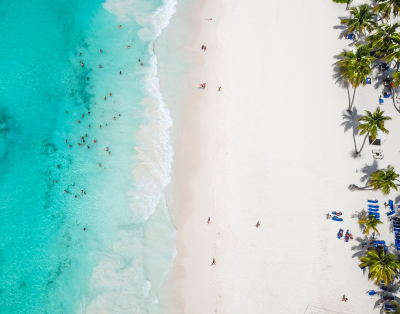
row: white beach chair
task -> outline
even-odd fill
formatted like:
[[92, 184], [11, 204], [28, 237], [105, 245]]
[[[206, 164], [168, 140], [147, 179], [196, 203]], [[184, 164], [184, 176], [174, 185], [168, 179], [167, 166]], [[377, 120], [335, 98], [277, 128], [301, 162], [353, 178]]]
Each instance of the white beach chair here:
[[377, 154], [381, 154], [383, 152], [382, 149], [375, 149], [371, 151], [373, 152], [371, 153]]
[[381, 159], [379, 160], [383, 159], [384, 155], [373, 155], [374, 159]]

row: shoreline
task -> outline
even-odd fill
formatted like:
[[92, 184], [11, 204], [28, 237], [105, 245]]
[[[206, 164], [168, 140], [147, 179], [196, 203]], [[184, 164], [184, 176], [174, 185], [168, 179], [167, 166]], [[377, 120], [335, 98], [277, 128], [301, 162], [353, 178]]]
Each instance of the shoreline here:
[[[216, 144], [207, 140], [212, 136], [215, 121], [208, 119], [219, 110], [217, 100], [219, 96], [217, 86], [220, 86], [215, 73], [218, 43], [216, 37], [216, 30], [222, 13], [219, 2], [206, 1], [202, 3], [179, 2], [177, 6], [177, 10], [170, 23], [155, 46], [156, 53], [160, 61], [159, 64], [164, 64], [168, 61], [162, 57], [163, 53], [156, 49], [179, 36], [180, 29], [176, 24], [187, 18], [187, 10], [191, 10], [190, 19], [186, 23], [191, 32], [187, 34], [182, 47], [173, 46], [183, 52], [184, 59], [188, 64], [188, 69], [180, 79], [186, 92], [179, 96], [169, 93], [174, 88], [169, 86], [170, 82], [162, 74], [173, 69], [169, 68], [159, 69], [161, 91], [174, 121], [171, 132], [174, 154], [172, 181], [166, 189], [167, 203], [173, 223], [177, 230], [176, 247], [177, 253], [170, 271], [166, 276], [163, 289], [159, 292], [160, 301], [169, 303], [167, 313], [210, 313], [215, 311], [215, 292], [211, 283], [212, 269], [210, 265], [215, 255], [213, 248], [214, 239], [213, 220], [207, 226], [207, 218], [213, 215], [213, 209], [211, 183], [211, 161], [217, 149]], [[200, 90], [197, 85], [203, 82], [207, 83], [206, 89]], [[200, 48], [203, 44], [207, 46], [207, 50], [203, 52]], [[210, 16], [213, 21], [206, 21]]]

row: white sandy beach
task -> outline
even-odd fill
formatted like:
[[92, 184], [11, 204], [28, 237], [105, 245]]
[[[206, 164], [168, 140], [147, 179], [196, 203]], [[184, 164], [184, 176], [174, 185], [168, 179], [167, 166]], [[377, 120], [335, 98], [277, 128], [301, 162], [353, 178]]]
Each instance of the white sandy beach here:
[[[349, 156], [354, 147], [352, 130], [344, 132], [343, 119], [348, 103], [347, 91], [335, 84], [333, 65], [336, 55], [348, 47], [349, 41], [340, 39], [339, 18], [348, 15], [344, 5], [326, 1], [311, 0], [307, 2], [270, 0], [266, 1], [228, 1], [214, 2], [207, 0], [202, 6], [194, 7], [192, 19], [179, 13], [185, 2], [178, 2], [177, 12], [161, 36], [161, 43], [180, 35], [188, 39], [179, 47], [191, 65], [189, 72], [182, 73], [181, 82], [171, 82], [160, 77], [161, 90], [175, 121], [171, 131], [175, 139], [175, 150], [173, 180], [167, 191], [169, 208], [177, 231], [177, 255], [160, 294], [160, 301], [169, 303], [170, 313], [204, 314], [265, 313], [373, 313], [378, 296], [371, 299], [364, 294], [371, 289], [379, 291], [358, 266], [358, 257], [364, 237], [357, 223], [356, 214], [367, 207], [367, 199], [378, 199], [382, 222], [380, 239], [389, 244], [394, 241], [382, 202], [398, 197], [398, 192], [385, 197], [380, 192], [348, 191], [349, 184], [365, 185], [361, 180], [366, 174], [390, 164], [400, 171], [399, 156], [400, 144], [396, 137], [399, 131], [400, 115], [389, 100], [381, 108], [394, 119], [386, 124], [390, 132], [383, 146], [384, 160], [374, 162], [369, 144], [364, 148], [361, 158], [354, 159]], [[356, 95], [354, 113], [361, 115], [366, 110], [375, 110], [382, 87], [375, 87], [371, 85], [359, 88]], [[166, 54], [158, 53], [161, 72], [173, 69], [175, 60], [168, 62]], [[339, 228], [353, 232], [354, 240], [347, 243], [336, 238]], [[336, 222], [325, 219], [328, 211], [343, 211], [344, 222]], [[182, 84], [182, 95], [178, 96], [168, 92], [169, 84]], [[206, 90], [197, 89], [198, 83], [207, 82]], [[182, 116], [176, 113], [181, 102], [184, 109]], [[182, 18], [189, 28], [179, 29]], [[207, 44], [207, 52], [201, 52], [201, 44]], [[362, 137], [357, 137], [358, 148], [362, 143]], [[360, 5], [363, 1], [355, 0], [352, 5]], [[341, 302], [343, 294], [348, 298], [347, 302]], [[210, 266], [214, 257], [217, 265]], [[254, 228], [258, 220], [261, 228]], [[205, 222], [211, 217], [210, 226]], [[212, 16], [213, 21], [204, 21]]]

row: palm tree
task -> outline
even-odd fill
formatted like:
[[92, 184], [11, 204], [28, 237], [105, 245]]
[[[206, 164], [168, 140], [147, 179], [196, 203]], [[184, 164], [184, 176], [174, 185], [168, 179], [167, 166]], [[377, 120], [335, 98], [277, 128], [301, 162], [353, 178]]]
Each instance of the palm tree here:
[[395, 72], [392, 74], [393, 80], [393, 87], [399, 87], [400, 85], [400, 72]]
[[358, 266], [363, 267], [369, 267], [369, 276], [371, 280], [376, 280], [376, 284], [379, 284], [383, 278], [386, 285], [393, 280], [393, 278], [397, 276], [397, 272], [400, 268], [400, 262], [395, 254], [385, 254], [385, 250], [381, 250], [381, 252], [374, 250], [370, 250], [365, 253], [365, 256], [360, 257], [361, 264]]
[[346, 9], [347, 11], [349, 8], [350, 3], [354, 0], [333, 0], [333, 2], [340, 3], [345, 3], [347, 4]]
[[385, 169], [378, 170], [370, 175], [371, 179], [369, 183], [368, 182], [368, 186], [373, 188], [373, 190], [376, 190], [381, 189], [384, 195], [388, 195], [390, 191], [390, 189], [395, 189], [397, 192], [397, 185], [395, 182], [400, 180], [396, 179], [400, 176], [394, 171], [394, 167], [390, 165], [388, 165], [385, 171]]
[[390, 15], [393, 11], [393, 16], [396, 17], [399, 15], [400, 9], [400, 0], [375, 0], [378, 4], [373, 8], [373, 12], [382, 14], [382, 19], [384, 19], [387, 21], [390, 17]]
[[395, 67], [397, 71], [399, 71], [400, 63], [400, 44], [395, 43], [388, 47], [384, 57], [381, 59], [389, 63], [390, 63], [395, 60]]
[[372, 75], [372, 67], [371, 69], [372, 62], [377, 59], [370, 55], [371, 50], [368, 45], [364, 45], [356, 44], [357, 49], [355, 52], [351, 51], [344, 51], [340, 53], [340, 56], [344, 58], [335, 63], [337, 64], [342, 76], [345, 80], [345, 82], [350, 84], [353, 88], [353, 95], [352, 100], [349, 104], [348, 111], [351, 111], [352, 106], [354, 101], [355, 93], [357, 88], [361, 84], [366, 85], [366, 76]]
[[395, 314], [400, 314], [400, 304], [395, 301], [391, 301], [390, 303], [393, 307], [394, 308], [394, 312], [390, 312], [388, 313]]
[[380, 110], [380, 107], [377, 107], [376, 112], [372, 113], [366, 109], [366, 115], [357, 120], [361, 123], [357, 128], [360, 132], [359, 136], [366, 134], [361, 149], [355, 153], [359, 154], [362, 150], [365, 144], [366, 140], [369, 135], [371, 136], [371, 140], [374, 141], [376, 138], [378, 130], [380, 130], [385, 133], [390, 133], [384, 126], [384, 122], [392, 119], [391, 117], [387, 117], [383, 116], [384, 112]]
[[370, 215], [367, 217], [366, 218], [363, 214], [361, 217], [362, 217], [358, 222], [359, 224], [364, 225], [366, 226], [365, 232], [368, 236], [371, 229], [374, 231], [379, 235], [381, 235], [380, 234], [376, 227], [377, 227], [378, 224], [382, 224], [383, 223], [379, 220], [374, 217], [376, 216]]
[[382, 57], [386, 55], [390, 51], [390, 47], [395, 43], [400, 44], [400, 34], [396, 30], [400, 27], [400, 23], [394, 23], [393, 25], [389, 24], [385, 24], [378, 26], [375, 33], [367, 37], [367, 41], [370, 43], [370, 47], [375, 50], [378, 57]]
[[348, 29], [346, 35], [350, 34], [352, 32], [358, 32], [358, 38], [360, 39], [364, 33], [365, 37], [367, 32], [371, 32], [375, 28], [377, 24], [374, 20], [377, 15], [371, 11], [371, 7], [367, 4], [364, 4], [357, 7], [350, 8], [350, 12], [353, 17], [345, 19], [340, 20], [342, 25], [347, 25]]

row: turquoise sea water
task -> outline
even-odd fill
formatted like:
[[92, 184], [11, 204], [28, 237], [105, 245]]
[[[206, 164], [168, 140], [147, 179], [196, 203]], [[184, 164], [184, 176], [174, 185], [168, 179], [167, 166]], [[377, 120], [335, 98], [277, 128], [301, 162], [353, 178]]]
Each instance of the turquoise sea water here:
[[173, 14], [175, 2], [156, 0], [124, 1], [76, 0], [24, 0], [0, 2], [0, 215], [0, 313], [158, 313], [156, 292], [171, 264], [174, 252], [174, 230], [164, 200], [163, 189], [168, 184], [172, 157], [168, 131], [171, 121], [160, 94], [156, 77], [156, 58], [152, 50], [152, 43]]

